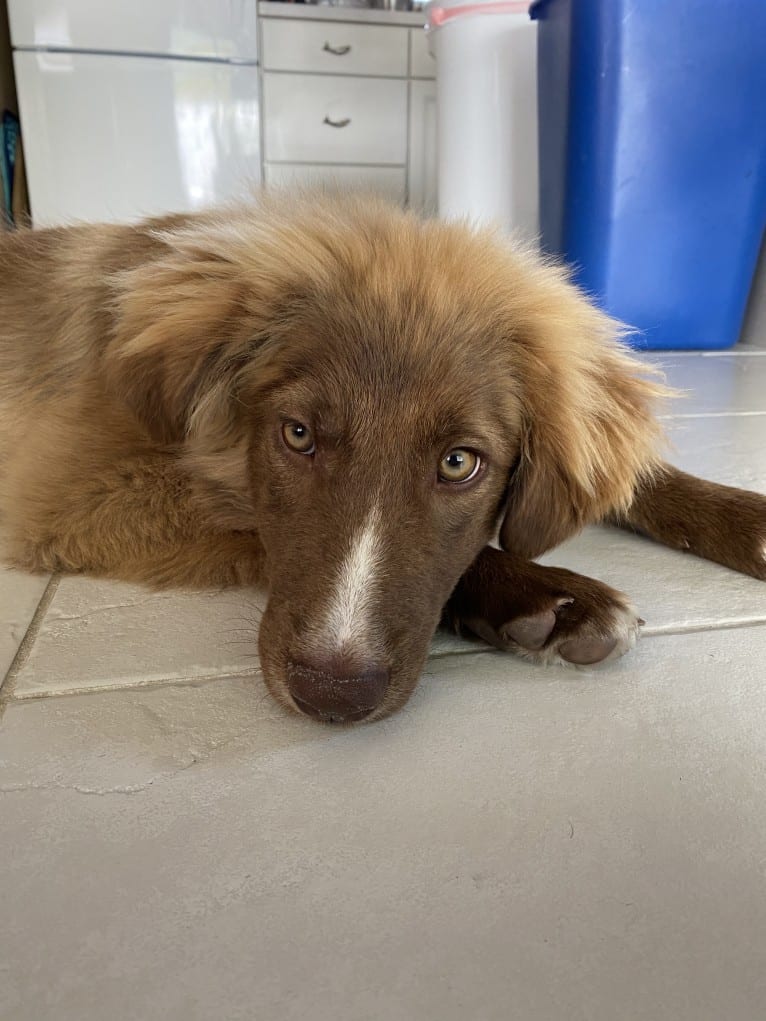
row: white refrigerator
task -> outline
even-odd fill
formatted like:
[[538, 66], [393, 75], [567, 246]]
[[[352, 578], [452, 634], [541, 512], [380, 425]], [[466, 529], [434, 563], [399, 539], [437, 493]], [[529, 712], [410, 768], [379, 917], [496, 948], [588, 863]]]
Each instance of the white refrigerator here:
[[30, 200], [34, 225], [60, 224], [80, 220], [121, 221], [161, 212], [195, 210], [220, 200], [246, 195], [261, 179], [256, 0], [9, 0], [8, 7]]

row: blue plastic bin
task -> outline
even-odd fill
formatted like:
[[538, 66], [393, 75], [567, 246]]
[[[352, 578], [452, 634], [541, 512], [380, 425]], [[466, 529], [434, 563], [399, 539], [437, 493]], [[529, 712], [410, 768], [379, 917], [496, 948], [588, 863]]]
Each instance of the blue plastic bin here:
[[642, 331], [635, 345], [657, 349], [724, 349], [738, 339], [766, 221], [766, 0], [537, 0], [531, 11], [538, 24], [541, 231], [544, 249], [561, 255], [575, 267], [575, 279], [612, 314]]

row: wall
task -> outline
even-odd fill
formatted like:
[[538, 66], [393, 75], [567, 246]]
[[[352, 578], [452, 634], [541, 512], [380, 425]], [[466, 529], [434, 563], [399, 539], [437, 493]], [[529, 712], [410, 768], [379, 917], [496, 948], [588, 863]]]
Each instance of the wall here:
[[11, 49], [6, 4], [0, 0], [0, 111], [8, 109], [18, 114], [13, 74]]
[[740, 341], [766, 349], [766, 240], [761, 249], [759, 264], [755, 276], [747, 312]]

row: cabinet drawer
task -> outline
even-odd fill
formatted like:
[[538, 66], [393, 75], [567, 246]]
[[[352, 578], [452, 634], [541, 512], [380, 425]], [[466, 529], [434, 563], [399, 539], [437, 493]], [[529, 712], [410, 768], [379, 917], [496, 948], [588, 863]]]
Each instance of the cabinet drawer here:
[[263, 73], [264, 133], [264, 157], [266, 161], [319, 163], [404, 164], [406, 160], [407, 109], [407, 82], [403, 80], [365, 78], [351, 79], [341, 76], [275, 74]]
[[428, 35], [425, 29], [410, 29], [410, 52], [409, 73], [411, 77], [431, 79], [436, 78], [436, 62], [429, 50]]
[[264, 69], [271, 70], [358, 75], [407, 77], [407, 28], [275, 19], [263, 19], [261, 23], [262, 37], [262, 61]]
[[273, 164], [266, 163], [264, 170], [265, 184], [278, 187], [323, 185], [336, 186], [343, 191], [365, 191], [379, 194], [403, 204], [406, 197], [406, 173], [403, 167], [369, 166], [343, 166], [281, 163]]

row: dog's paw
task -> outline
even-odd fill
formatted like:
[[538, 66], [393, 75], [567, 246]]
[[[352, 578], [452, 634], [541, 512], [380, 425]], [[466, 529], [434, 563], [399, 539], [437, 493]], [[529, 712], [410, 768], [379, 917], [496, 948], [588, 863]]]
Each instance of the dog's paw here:
[[549, 606], [532, 614], [515, 616], [495, 627], [484, 617], [469, 617], [462, 621], [463, 626], [490, 644], [500, 649], [513, 652], [527, 659], [544, 664], [594, 665], [621, 657], [634, 646], [643, 622], [632, 605], [617, 592], [611, 600], [606, 600], [602, 597], [594, 602], [571, 596], [551, 596]]
[[447, 619], [457, 631], [469, 631], [497, 648], [515, 653], [535, 662], [591, 665], [619, 658], [634, 646], [643, 622], [626, 596], [602, 582], [563, 569], [522, 561], [498, 550], [485, 549], [462, 580], [447, 608]]

